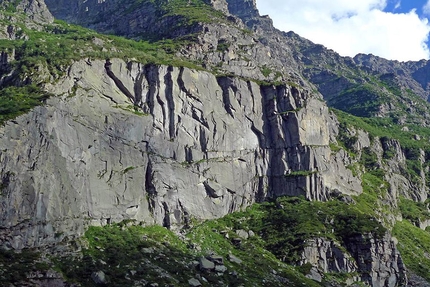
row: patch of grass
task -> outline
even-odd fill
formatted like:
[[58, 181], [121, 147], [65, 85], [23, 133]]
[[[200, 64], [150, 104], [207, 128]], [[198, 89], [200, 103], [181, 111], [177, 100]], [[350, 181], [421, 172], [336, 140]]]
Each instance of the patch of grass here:
[[2, 124], [6, 121], [14, 118], [29, 111], [36, 106], [40, 105], [50, 96], [48, 93], [44, 92], [38, 87], [35, 85], [28, 85], [23, 87], [7, 87], [0, 90], [0, 124]]
[[[204, 286], [279, 286], [280, 282], [277, 278], [282, 277], [294, 286], [302, 285], [315, 287], [321, 285], [311, 280], [306, 278], [292, 267], [282, 263], [272, 254], [263, 248], [261, 239], [257, 236], [245, 241], [239, 246], [233, 244], [231, 240], [223, 235], [218, 231], [229, 228], [232, 221], [228, 219], [219, 219], [202, 223], [187, 231], [185, 240], [181, 239], [171, 231], [159, 226], [141, 227], [126, 222], [100, 227], [90, 227], [84, 236], [88, 247], [83, 249], [82, 257], [69, 258], [65, 257], [56, 259], [58, 266], [65, 274], [69, 282], [75, 282], [87, 286], [96, 286], [91, 277], [92, 273], [101, 270], [105, 273], [111, 286], [130, 286], [131, 282], [143, 281], [175, 286], [188, 286], [188, 279], [198, 276], [206, 277], [207, 282], [201, 281]], [[192, 262], [213, 252], [222, 256], [228, 271], [221, 275], [214, 272], [201, 270]], [[232, 254], [243, 261], [239, 264], [227, 260], [228, 254]], [[273, 270], [277, 271], [277, 276], [273, 276]]]
[[[82, 258], [75, 258], [65, 257], [57, 259], [58, 268], [63, 272], [70, 282], [78, 282], [86, 286], [97, 286], [91, 279], [91, 274], [100, 270], [104, 272], [112, 286], [130, 286], [130, 282], [143, 279], [161, 284], [169, 284], [180, 285], [187, 284], [187, 280], [193, 276], [192, 270], [183, 263], [177, 262], [178, 258], [186, 262], [191, 262], [194, 258], [188, 251], [186, 244], [170, 231], [160, 226], [143, 227], [138, 225], [132, 225], [124, 222], [100, 227], [90, 227], [85, 234], [85, 239], [88, 243], [88, 247], [82, 250]], [[160, 277], [160, 269], [172, 276]], [[181, 270], [181, 274], [176, 273]]]
[[334, 99], [328, 100], [328, 104], [333, 107], [344, 111], [357, 116], [369, 117], [373, 115], [378, 112], [381, 105], [387, 101], [386, 96], [373, 86], [374, 85], [367, 84], [362, 85], [358, 85], [350, 89], [343, 91], [339, 96]]
[[260, 70], [264, 77], [266, 77], [271, 76], [269, 75], [273, 72], [272, 69], [265, 65], [264, 66], [260, 68]]
[[430, 219], [430, 213], [427, 207], [427, 204], [419, 202], [415, 202], [411, 200], [402, 197], [399, 201], [399, 208], [401, 212], [402, 218], [406, 219], [418, 227], [420, 222], [426, 220]]
[[[408, 150], [411, 150], [411, 157], [415, 155], [419, 149], [423, 149], [425, 151], [430, 150], [427, 139], [430, 138], [430, 128], [412, 124], [407, 124], [408, 129], [404, 129], [403, 126], [398, 125], [392, 118], [375, 118], [357, 117], [339, 110], [331, 109], [336, 115], [343, 129], [347, 129], [349, 127], [353, 127], [364, 130], [369, 133], [370, 137], [375, 138], [395, 139], [398, 140], [402, 147]], [[415, 135], [420, 135], [421, 139], [417, 140]]]
[[217, 46], [217, 52], [224, 52], [228, 50], [230, 46], [230, 43], [224, 42], [222, 42], [220, 41]]
[[329, 146], [332, 152], [335, 153], [339, 152], [342, 148], [336, 144], [334, 143], [329, 143]]
[[290, 173], [285, 175], [285, 177], [292, 177], [309, 176], [317, 173], [317, 171], [301, 170], [297, 170], [299, 171], [293, 171]]
[[393, 234], [399, 242], [397, 246], [401, 254], [403, 260], [407, 268], [427, 280], [430, 280], [430, 233], [415, 226], [405, 219], [396, 223], [392, 231]]

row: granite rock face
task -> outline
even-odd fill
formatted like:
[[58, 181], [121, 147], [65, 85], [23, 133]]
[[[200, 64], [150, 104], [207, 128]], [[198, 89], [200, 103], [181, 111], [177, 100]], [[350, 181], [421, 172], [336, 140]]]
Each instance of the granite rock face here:
[[383, 239], [376, 239], [369, 235], [358, 236], [352, 239], [346, 244], [347, 252], [337, 243], [328, 239], [322, 238], [317, 238], [309, 241], [303, 252], [303, 257], [302, 264], [309, 263], [313, 266], [317, 266], [319, 271], [323, 273], [331, 273], [329, 272], [352, 274], [358, 274], [348, 279], [350, 284], [355, 281], [365, 282], [371, 286], [379, 287], [390, 286], [405, 286], [407, 283], [406, 270], [399, 253], [396, 249], [394, 241], [389, 234], [386, 234]]
[[[188, 225], [194, 219], [213, 219], [244, 208], [253, 203], [284, 195], [324, 201], [340, 195], [354, 203], [351, 196], [362, 193], [361, 180], [346, 167], [359, 160], [363, 149], [369, 149], [377, 155], [379, 163], [385, 151], [392, 150], [394, 155], [385, 170], [389, 176], [390, 190], [387, 200], [390, 205], [395, 205], [399, 194], [420, 201], [425, 201], [427, 189], [414, 186], [401, 174], [407, 158], [397, 140], [372, 139], [363, 130], [351, 131], [356, 139], [357, 160], [350, 158], [345, 150], [330, 149], [339, 134], [339, 124], [316, 88], [330, 101], [329, 94], [357, 84], [343, 78], [334, 83], [330, 81], [336, 75], [320, 68], [332, 65], [346, 67], [359, 63], [367, 68], [372, 60], [343, 58], [319, 45], [315, 45], [292, 33], [284, 33], [275, 29], [269, 17], [260, 17], [253, 0], [211, 0], [205, 1], [226, 15], [221, 22], [171, 26], [184, 19], [177, 15], [158, 15], [157, 1], [143, 1], [140, 6], [134, 1], [46, 1], [53, 14], [63, 19], [105, 32], [137, 38], [143, 30], [147, 38], [156, 33], [158, 37], [177, 38], [193, 34], [196, 40], [177, 53], [183, 57], [204, 63], [203, 67], [220, 73], [167, 66], [153, 65], [115, 59], [104, 61], [87, 59], [75, 62], [55, 83], [45, 84], [44, 89], [54, 95], [42, 106], [0, 127], [0, 245], [12, 249], [44, 247], [81, 236], [89, 225], [102, 225], [132, 219], [149, 224], [159, 224], [173, 229]], [[322, 272], [358, 272], [357, 279], [374, 286], [398, 286], [406, 282], [403, 264], [391, 237], [377, 239], [364, 236], [351, 239], [344, 251], [337, 242], [322, 238], [313, 239], [303, 252], [303, 263], [311, 263], [314, 276], [320, 281]], [[32, 23], [50, 23], [52, 18], [42, 0], [34, 1], [21, 1], [19, 8], [30, 16]], [[9, 64], [14, 58], [13, 52], [1, 52], [0, 71], [13, 72]], [[16, 26], [0, 32], [0, 37], [16, 40]], [[408, 80], [407, 84], [424, 93], [425, 89]], [[41, 80], [47, 72], [41, 69], [38, 76]], [[417, 65], [413, 68], [420, 69], [426, 65]], [[421, 150], [420, 161], [425, 161]], [[425, 174], [421, 178], [425, 187]], [[114, 11], [119, 12], [106, 19]]]
[[22, 0], [17, 6], [17, 10], [23, 12], [30, 18], [28, 19], [37, 23], [41, 23], [45, 24], [54, 22], [54, 18], [52, 15], [49, 11], [44, 1], [42, 0]]
[[72, 65], [67, 75], [57, 83], [46, 87], [50, 92], [61, 96], [50, 98], [46, 105], [7, 123], [1, 130], [0, 151], [2, 193], [0, 198], [3, 211], [1, 215], [2, 243], [18, 249], [28, 246], [39, 246], [58, 241], [61, 237], [80, 235], [88, 224], [103, 224], [131, 219], [173, 227], [185, 224], [192, 218], [206, 219], [219, 217], [269, 197], [284, 195], [301, 195], [313, 200], [327, 200], [334, 189], [347, 194], [358, 194], [362, 191], [359, 182], [345, 167], [343, 158], [331, 152], [329, 147], [330, 133], [328, 108], [320, 101], [310, 96], [308, 91], [288, 86], [269, 87], [232, 77], [216, 77], [210, 73], [183, 68], [149, 65], [112, 60], [111, 70], [127, 90], [134, 94], [134, 98], [128, 98], [108, 75], [102, 61], [81, 61]]

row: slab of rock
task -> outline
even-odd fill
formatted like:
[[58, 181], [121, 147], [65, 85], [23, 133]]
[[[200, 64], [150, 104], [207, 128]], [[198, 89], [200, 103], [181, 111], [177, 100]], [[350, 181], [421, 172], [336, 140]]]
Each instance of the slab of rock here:
[[227, 267], [223, 265], [217, 265], [215, 266], [215, 270], [216, 272], [225, 273], [223, 272], [227, 271]]
[[196, 278], [192, 278], [188, 280], [189, 286], [193, 287], [197, 287], [202, 286], [202, 285], [199, 280], [195, 279]]
[[231, 254], [228, 255], [228, 260], [231, 262], [238, 264], [241, 264], [242, 262], [242, 260], [235, 256]]
[[218, 255], [212, 255], [208, 257], [208, 259], [218, 265], [223, 265], [224, 263], [223, 264], [224, 260], [223, 257]]
[[97, 284], [103, 285], [107, 283], [107, 279], [105, 273], [102, 271], [96, 271], [98, 272], [93, 272], [91, 275], [92, 280]]
[[215, 268], [215, 263], [209, 260], [204, 257], [203, 257], [199, 259], [199, 266], [200, 270], [214, 270]]
[[240, 238], [247, 239], [249, 238], [249, 233], [246, 231], [242, 229], [238, 230], [236, 230], [236, 233]]

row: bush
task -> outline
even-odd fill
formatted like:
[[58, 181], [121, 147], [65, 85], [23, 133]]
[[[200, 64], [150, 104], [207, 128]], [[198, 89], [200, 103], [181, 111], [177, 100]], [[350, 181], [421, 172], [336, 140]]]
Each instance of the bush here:
[[7, 87], [0, 90], [0, 125], [6, 121], [29, 111], [36, 106], [41, 104], [50, 96], [48, 93], [44, 92], [38, 87], [34, 85], [30, 85], [22, 87]]

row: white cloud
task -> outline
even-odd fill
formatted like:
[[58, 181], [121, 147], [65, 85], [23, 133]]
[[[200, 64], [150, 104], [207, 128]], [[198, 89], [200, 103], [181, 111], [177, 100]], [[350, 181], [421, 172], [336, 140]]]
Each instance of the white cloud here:
[[423, 6], [423, 13], [426, 15], [430, 15], [430, 0], [426, 1], [428, 2]]
[[396, 10], [400, 8], [401, 8], [401, 1], [398, 1], [395, 6], [394, 9]]
[[[381, 11], [386, 7], [386, 0], [300, 0], [259, 0], [257, 4], [261, 14], [269, 14], [274, 21], [276, 27], [284, 31], [293, 31], [311, 40], [316, 43], [320, 43], [344, 56], [354, 56], [359, 53], [371, 53], [389, 59], [394, 59], [402, 61], [428, 59], [430, 55], [426, 42], [430, 31], [430, 26], [427, 19], [422, 19], [417, 15], [416, 10], [401, 14], [395, 14]], [[430, 0], [427, 4], [430, 12]]]

